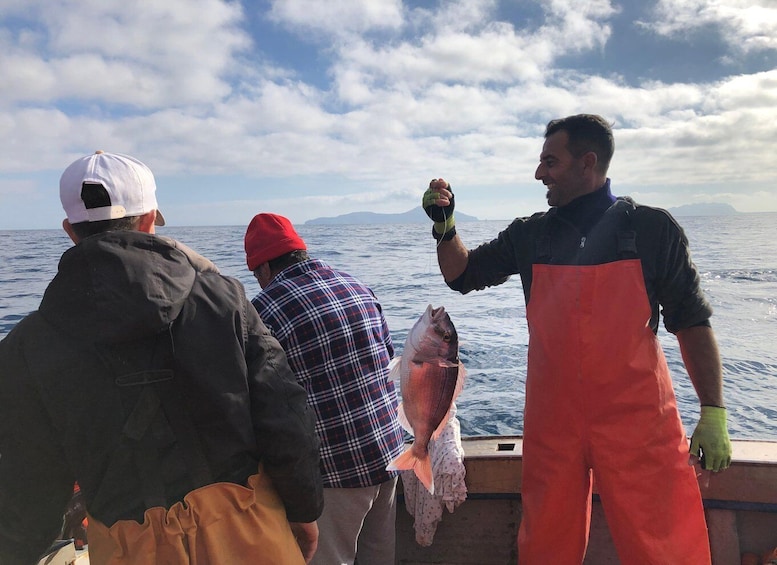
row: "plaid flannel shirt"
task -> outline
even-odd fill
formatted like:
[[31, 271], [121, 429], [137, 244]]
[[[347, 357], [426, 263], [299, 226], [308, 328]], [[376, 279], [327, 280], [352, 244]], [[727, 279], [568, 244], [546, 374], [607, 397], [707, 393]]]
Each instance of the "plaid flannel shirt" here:
[[397, 394], [393, 382], [388, 380], [388, 364], [394, 352], [391, 337], [380, 305], [371, 290], [352, 276], [332, 268], [322, 261], [310, 259], [285, 268], [252, 301], [262, 319], [282, 345], [298, 380], [308, 392], [308, 402], [314, 408], [317, 418], [316, 430], [321, 441], [321, 471], [325, 487], [366, 487], [384, 482], [397, 474], [385, 470], [388, 463], [402, 452], [403, 434], [397, 419]]

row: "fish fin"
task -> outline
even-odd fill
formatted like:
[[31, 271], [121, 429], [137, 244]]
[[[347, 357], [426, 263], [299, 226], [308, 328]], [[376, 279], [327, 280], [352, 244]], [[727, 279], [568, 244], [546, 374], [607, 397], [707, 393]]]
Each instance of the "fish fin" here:
[[399, 356], [391, 359], [388, 365], [389, 372], [387, 377], [389, 381], [400, 382], [400, 366], [401, 356]]
[[462, 392], [466, 378], [466, 369], [460, 361], [458, 367], [457, 380], [454, 391], [451, 398], [451, 406], [438, 426], [434, 431], [431, 437], [434, 440], [438, 440], [451, 416], [455, 406], [455, 402], [461, 392]]
[[458, 367], [461, 363], [460, 361], [456, 362], [455, 363], [443, 358], [442, 358], [437, 361], [437, 366], [444, 368], [449, 368]]
[[431, 458], [428, 453], [422, 460], [412, 454], [412, 448], [411, 446], [386, 466], [386, 470], [394, 471], [413, 470], [419, 480], [429, 492], [430, 494], [434, 495], [434, 484], [432, 470]]
[[438, 440], [448, 422], [455, 408], [455, 402], [462, 390], [466, 379], [466, 370], [462, 363], [459, 361], [456, 385], [451, 400], [451, 406], [446, 414], [438, 426], [434, 431], [430, 439]]
[[432, 440], [438, 440], [443, 431], [447, 424], [449, 419], [450, 419], [451, 411], [449, 410], [441, 422], [438, 426], [433, 433], [431, 437]]
[[432, 496], [435, 492], [432, 468], [431, 456], [427, 453], [426, 457], [422, 459], [417, 459], [417, 462], [413, 469], [417, 477]]
[[415, 435], [411, 425], [410, 424], [404, 409], [404, 403], [400, 402], [398, 406], [397, 415], [398, 420], [403, 429], [407, 431], [410, 435]]
[[433, 433], [431, 437], [432, 440], [438, 440], [445, 428], [453, 417], [457, 414], [457, 408], [455, 402], [451, 402], [451, 406], [443, 419], [437, 428]]
[[392, 471], [397, 471], [414, 469], [415, 465], [418, 460], [412, 453], [412, 446], [406, 449], [406, 450], [387, 465], [386, 469]]
[[467, 372], [462, 362], [460, 360], [459, 365], [457, 377], [457, 381], [455, 389], [451, 400], [455, 401], [463, 389], [465, 383]]

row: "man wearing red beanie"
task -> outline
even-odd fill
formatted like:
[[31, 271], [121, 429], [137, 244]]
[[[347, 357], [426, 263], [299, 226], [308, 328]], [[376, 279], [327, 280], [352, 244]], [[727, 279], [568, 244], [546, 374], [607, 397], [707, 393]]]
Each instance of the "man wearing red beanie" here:
[[388, 380], [388, 364], [394, 352], [389, 331], [379, 303], [370, 289], [352, 276], [308, 256], [305, 243], [286, 217], [266, 213], [256, 215], [250, 223], [245, 236], [246, 261], [263, 290], [251, 302], [286, 351], [289, 363], [307, 392], [317, 417], [316, 429], [321, 442], [321, 470], [324, 486], [325, 510], [318, 520], [320, 534], [318, 550], [311, 561], [312, 565], [353, 564], [355, 559], [371, 565], [393, 565], [395, 560], [396, 472], [386, 471], [386, 465], [402, 452], [403, 436], [396, 416], [397, 398], [393, 383]]

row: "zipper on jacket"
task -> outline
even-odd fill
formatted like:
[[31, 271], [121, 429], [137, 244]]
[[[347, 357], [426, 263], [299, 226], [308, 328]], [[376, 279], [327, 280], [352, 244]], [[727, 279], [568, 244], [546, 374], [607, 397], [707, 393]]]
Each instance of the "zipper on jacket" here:
[[587, 236], [583, 236], [580, 241], [579, 248], [581, 248], [581, 249], [585, 247], [586, 237]]

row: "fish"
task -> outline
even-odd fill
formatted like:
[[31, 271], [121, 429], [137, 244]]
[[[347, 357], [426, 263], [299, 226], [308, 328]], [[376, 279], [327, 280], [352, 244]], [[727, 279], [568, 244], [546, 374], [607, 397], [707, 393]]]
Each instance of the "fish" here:
[[401, 355], [390, 362], [389, 379], [400, 383], [401, 402], [398, 408], [398, 419], [405, 429], [415, 437], [413, 443], [387, 466], [387, 470], [412, 470], [429, 492], [434, 495], [434, 485], [431, 459], [428, 450], [430, 439], [437, 438], [448, 421], [453, 404], [463, 388], [466, 375], [466, 371], [459, 357], [459, 344], [457, 331], [443, 306], [434, 309], [430, 303], [409, 332]]

